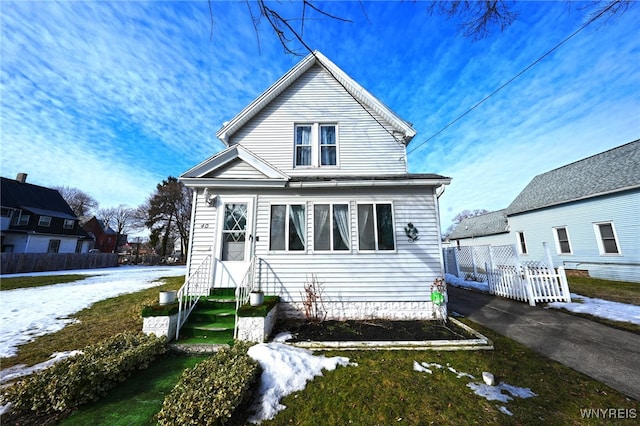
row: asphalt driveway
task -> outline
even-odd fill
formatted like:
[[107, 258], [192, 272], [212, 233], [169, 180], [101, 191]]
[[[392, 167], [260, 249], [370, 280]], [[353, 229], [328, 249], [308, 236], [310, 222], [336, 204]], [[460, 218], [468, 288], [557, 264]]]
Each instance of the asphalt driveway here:
[[553, 309], [545, 309], [541, 307], [531, 307], [526, 303], [448, 286], [448, 306], [450, 315], [456, 312], [509, 338], [525, 345], [548, 357], [601, 382], [640, 402], [640, 335], [610, 327]]

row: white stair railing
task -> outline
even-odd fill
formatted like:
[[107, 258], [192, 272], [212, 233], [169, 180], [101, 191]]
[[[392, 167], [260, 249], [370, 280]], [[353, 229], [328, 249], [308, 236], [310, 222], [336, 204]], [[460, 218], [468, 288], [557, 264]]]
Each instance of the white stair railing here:
[[181, 328], [196, 305], [200, 297], [209, 293], [211, 285], [212, 275], [212, 258], [209, 254], [200, 264], [196, 269], [187, 279], [181, 288], [177, 291], [177, 298], [179, 302], [179, 309], [177, 321], [176, 334], [175, 338], [178, 340], [179, 334]]
[[235, 294], [236, 303], [235, 316], [234, 335], [234, 339], [237, 338], [238, 332], [238, 311], [240, 307], [249, 301], [251, 291], [254, 289], [254, 282], [256, 257], [254, 256], [251, 260], [248, 268], [240, 284], [236, 287]]

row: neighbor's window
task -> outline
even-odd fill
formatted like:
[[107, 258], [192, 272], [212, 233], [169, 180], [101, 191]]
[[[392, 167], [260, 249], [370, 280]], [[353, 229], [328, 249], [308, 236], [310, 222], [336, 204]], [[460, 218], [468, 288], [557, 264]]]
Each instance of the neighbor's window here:
[[597, 235], [599, 238], [598, 243], [601, 254], [620, 254], [616, 236], [615, 229], [612, 222], [608, 222], [604, 223], [600, 223], [594, 224], [597, 230]]
[[305, 249], [306, 233], [306, 226], [305, 205], [271, 205], [271, 212], [270, 235], [270, 243], [269, 250], [276, 250], [301, 251]]
[[81, 253], [83, 245], [83, 241], [82, 240], [78, 240], [76, 244], [75, 253]]
[[516, 233], [518, 241], [518, 246], [520, 254], [527, 254], [527, 248], [524, 231], [523, 233], [522, 231]]
[[12, 225], [15, 226], [25, 226], [29, 224], [30, 216], [30, 215], [24, 214], [23, 215], [21, 210], [17, 210], [16, 212], [15, 210], [12, 220]]
[[314, 207], [314, 251], [340, 251], [349, 250], [350, 246], [349, 229], [349, 213], [348, 204], [316, 204]]
[[558, 227], [554, 229], [555, 233], [556, 245], [558, 254], [572, 254], [567, 228], [565, 227]]
[[295, 126], [294, 157], [294, 167], [307, 166], [317, 167], [324, 166], [336, 166], [338, 162], [338, 133], [336, 124], [329, 124], [314, 123], [310, 124], [299, 124]]
[[73, 229], [74, 227], [75, 221], [72, 219], [65, 219], [63, 225], [64, 229]]
[[393, 216], [391, 204], [358, 204], [358, 230], [359, 250], [365, 251], [368, 250], [395, 250], [395, 241], [393, 229]]
[[45, 227], [49, 227], [51, 224], [51, 220], [53, 219], [49, 216], [40, 216], [38, 223], [38, 226]]
[[312, 163], [312, 125], [297, 125], [295, 129], [295, 166], [310, 166]]
[[61, 240], [56, 240], [58, 239], [54, 240], [49, 240], [49, 243], [47, 253], [57, 253], [59, 252], [60, 244]]

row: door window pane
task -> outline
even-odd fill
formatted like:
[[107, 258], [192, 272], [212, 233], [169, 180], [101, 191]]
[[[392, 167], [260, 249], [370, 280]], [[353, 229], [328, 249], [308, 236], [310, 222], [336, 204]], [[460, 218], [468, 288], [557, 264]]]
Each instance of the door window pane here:
[[244, 261], [245, 255], [246, 228], [247, 218], [247, 204], [241, 203], [225, 204], [223, 232], [222, 261]]

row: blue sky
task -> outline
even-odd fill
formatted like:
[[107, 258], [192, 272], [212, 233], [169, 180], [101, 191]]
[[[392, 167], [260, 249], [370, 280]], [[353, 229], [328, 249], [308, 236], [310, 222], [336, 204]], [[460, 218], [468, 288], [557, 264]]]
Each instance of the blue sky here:
[[[207, 1], [152, 2], [32, 2], [0, 2], [0, 175], [12, 178], [19, 172], [28, 173], [28, 182], [45, 186], [77, 186], [98, 200], [101, 207], [141, 204], [168, 175], [177, 176], [224, 147], [214, 136], [217, 130], [301, 59], [285, 53], [268, 26], [261, 25], [259, 43], [244, 1], [213, 2], [214, 21], [212, 30]], [[640, 6], [604, 24], [596, 22], [443, 133], [423, 144], [421, 143], [553, 47], [588, 19], [579, 2], [519, 2], [520, 19], [505, 31], [476, 42], [458, 35], [457, 21], [426, 13], [428, 2], [345, 2], [322, 3], [327, 11], [354, 21], [348, 24], [316, 16], [306, 22], [303, 33], [310, 47], [318, 50], [414, 126], [418, 134], [409, 146], [410, 172], [443, 174], [454, 179], [441, 199], [442, 229], [446, 228], [457, 213], [465, 209], [498, 209], [506, 207], [535, 175], [640, 138]], [[284, 2], [288, 14], [294, 15], [296, 5]]]

